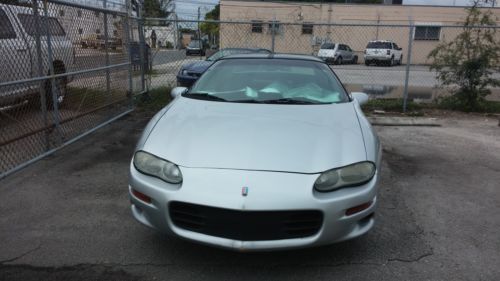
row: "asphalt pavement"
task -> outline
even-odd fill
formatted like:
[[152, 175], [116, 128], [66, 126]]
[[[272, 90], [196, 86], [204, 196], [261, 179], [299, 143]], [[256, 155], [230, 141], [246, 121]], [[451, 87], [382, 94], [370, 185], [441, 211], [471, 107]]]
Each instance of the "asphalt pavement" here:
[[0, 280], [294, 280], [500, 280], [500, 274], [500, 211], [500, 169], [500, 132], [497, 119], [471, 115], [446, 117], [440, 120], [442, 127], [376, 127], [384, 148], [377, 224], [373, 230], [359, 239], [320, 248], [264, 253], [240, 253], [209, 247], [162, 235], [141, 225], [132, 218], [128, 201], [127, 178], [129, 163], [136, 142], [149, 117], [134, 113], [101, 129], [95, 133], [7, 178], [0, 182], [0, 260]]

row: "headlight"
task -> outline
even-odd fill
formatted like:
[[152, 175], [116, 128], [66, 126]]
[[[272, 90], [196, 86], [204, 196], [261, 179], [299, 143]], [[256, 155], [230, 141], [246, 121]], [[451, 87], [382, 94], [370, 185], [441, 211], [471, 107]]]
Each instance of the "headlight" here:
[[184, 76], [188, 76], [188, 71], [184, 69], [182, 69], [179, 71], [180, 75]]
[[362, 184], [372, 179], [375, 173], [376, 169], [375, 165], [371, 162], [362, 162], [336, 169], [329, 170], [321, 174], [315, 182], [314, 187], [317, 191], [321, 192], [325, 192], [332, 191], [338, 189], [342, 187], [350, 186], [354, 186]]
[[177, 184], [182, 182], [182, 175], [180, 170], [176, 164], [170, 162], [157, 157], [151, 154], [147, 153], [143, 151], [139, 151], [135, 153], [133, 163], [136, 169], [142, 173], [152, 176], [157, 177], [167, 182]]

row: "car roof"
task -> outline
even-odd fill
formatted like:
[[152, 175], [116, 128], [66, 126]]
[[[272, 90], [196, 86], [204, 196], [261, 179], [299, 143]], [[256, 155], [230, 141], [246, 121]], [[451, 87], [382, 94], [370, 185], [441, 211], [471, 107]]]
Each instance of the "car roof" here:
[[383, 42], [386, 43], [384, 42], [391, 43], [394, 41], [385, 40], [373, 40], [368, 42]]
[[283, 54], [277, 53], [265, 54], [253, 53], [251, 54], [236, 54], [227, 56], [220, 58], [220, 60], [235, 59], [281, 59], [298, 60], [311, 61], [324, 63], [324, 61], [316, 57], [308, 55], [290, 54]]

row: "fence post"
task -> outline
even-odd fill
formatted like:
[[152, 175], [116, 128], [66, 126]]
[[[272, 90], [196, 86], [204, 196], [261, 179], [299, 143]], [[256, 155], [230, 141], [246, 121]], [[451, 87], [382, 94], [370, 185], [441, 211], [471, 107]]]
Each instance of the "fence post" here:
[[[41, 45], [41, 41], [40, 36], [41, 38], [40, 21], [40, 15], [38, 9], [38, 0], [32, 0], [33, 8], [33, 12], [35, 20], [35, 41], [37, 57], [37, 75], [40, 77], [46, 76], [43, 72], [43, 65]], [[44, 128], [48, 126], [47, 106], [46, 99], [46, 90], [44, 86], [44, 80], [39, 82], [40, 104], [44, 120]], [[50, 149], [49, 134], [48, 130], [44, 130], [45, 140], [45, 150], [47, 151]]]
[[411, 61], [412, 48], [413, 42], [414, 26], [413, 22], [414, 21], [410, 22], [409, 31], [408, 44], [407, 61], [406, 65], [405, 82], [404, 90], [403, 105], [403, 112], [406, 112], [407, 108], [408, 91], [409, 77]]
[[55, 72], [53, 61], [53, 53], [51, 41], [51, 37], [49, 24], [48, 5], [47, 0], [43, 0], [43, 6], [45, 21], [45, 34], [47, 38], [47, 42], [48, 62], [50, 79], [51, 83], [52, 99], [53, 113], [55, 128], [56, 128], [58, 144], [62, 144], [62, 134], [60, 126], [60, 119], [58, 106], [58, 100], [56, 88], [56, 80], [54, 76]]
[[276, 17], [274, 16], [272, 24], [272, 29], [271, 27], [272, 33], [272, 43], [271, 50], [273, 54], [275, 51], [275, 34], [276, 30], [275, 32], [276, 25], [275, 27], [276, 21]]
[[[148, 58], [147, 69], [145, 66], [145, 58], [144, 56], [146, 48], [145, 47], [144, 24], [142, 14], [142, 12], [141, 5], [138, 5], [137, 10], [138, 26], [139, 46], [141, 70], [141, 92], [144, 92], [146, 90], [145, 77], [145, 72], [150, 70], [149, 60], [150, 60], [148, 51]], [[156, 42], [151, 44], [155, 46], [156, 46]]]
[[123, 28], [124, 28], [125, 41], [126, 43], [129, 63], [128, 76], [129, 80], [128, 87], [128, 93], [130, 100], [130, 107], [132, 108], [134, 107], [133, 84], [133, 63], [131, 50], [130, 33], [130, 20], [131, 2], [130, 0], [126, 0], [126, 13], [125, 20]]
[[[104, 24], [104, 33], [105, 53], [105, 63], [106, 67], [110, 67], [109, 66], [110, 64], [109, 49], [109, 43], [108, 36], [109, 38], [108, 21], [108, 14], [105, 10], [103, 18]], [[110, 72], [109, 68], [107, 68], [106, 71], [106, 97], [109, 105], [110, 101], [111, 90], [110, 87]], [[103, 5], [104, 9], [107, 9], [107, 0], [103, 0]]]

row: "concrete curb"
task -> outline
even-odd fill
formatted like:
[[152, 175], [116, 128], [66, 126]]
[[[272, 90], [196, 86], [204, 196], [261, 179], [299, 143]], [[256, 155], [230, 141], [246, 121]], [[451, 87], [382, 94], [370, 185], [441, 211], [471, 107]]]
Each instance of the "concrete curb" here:
[[375, 126], [431, 126], [436, 127], [441, 125], [436, 118], [411, 117], [374, 117], [372, 116], [368, 118], [371, 124]]

